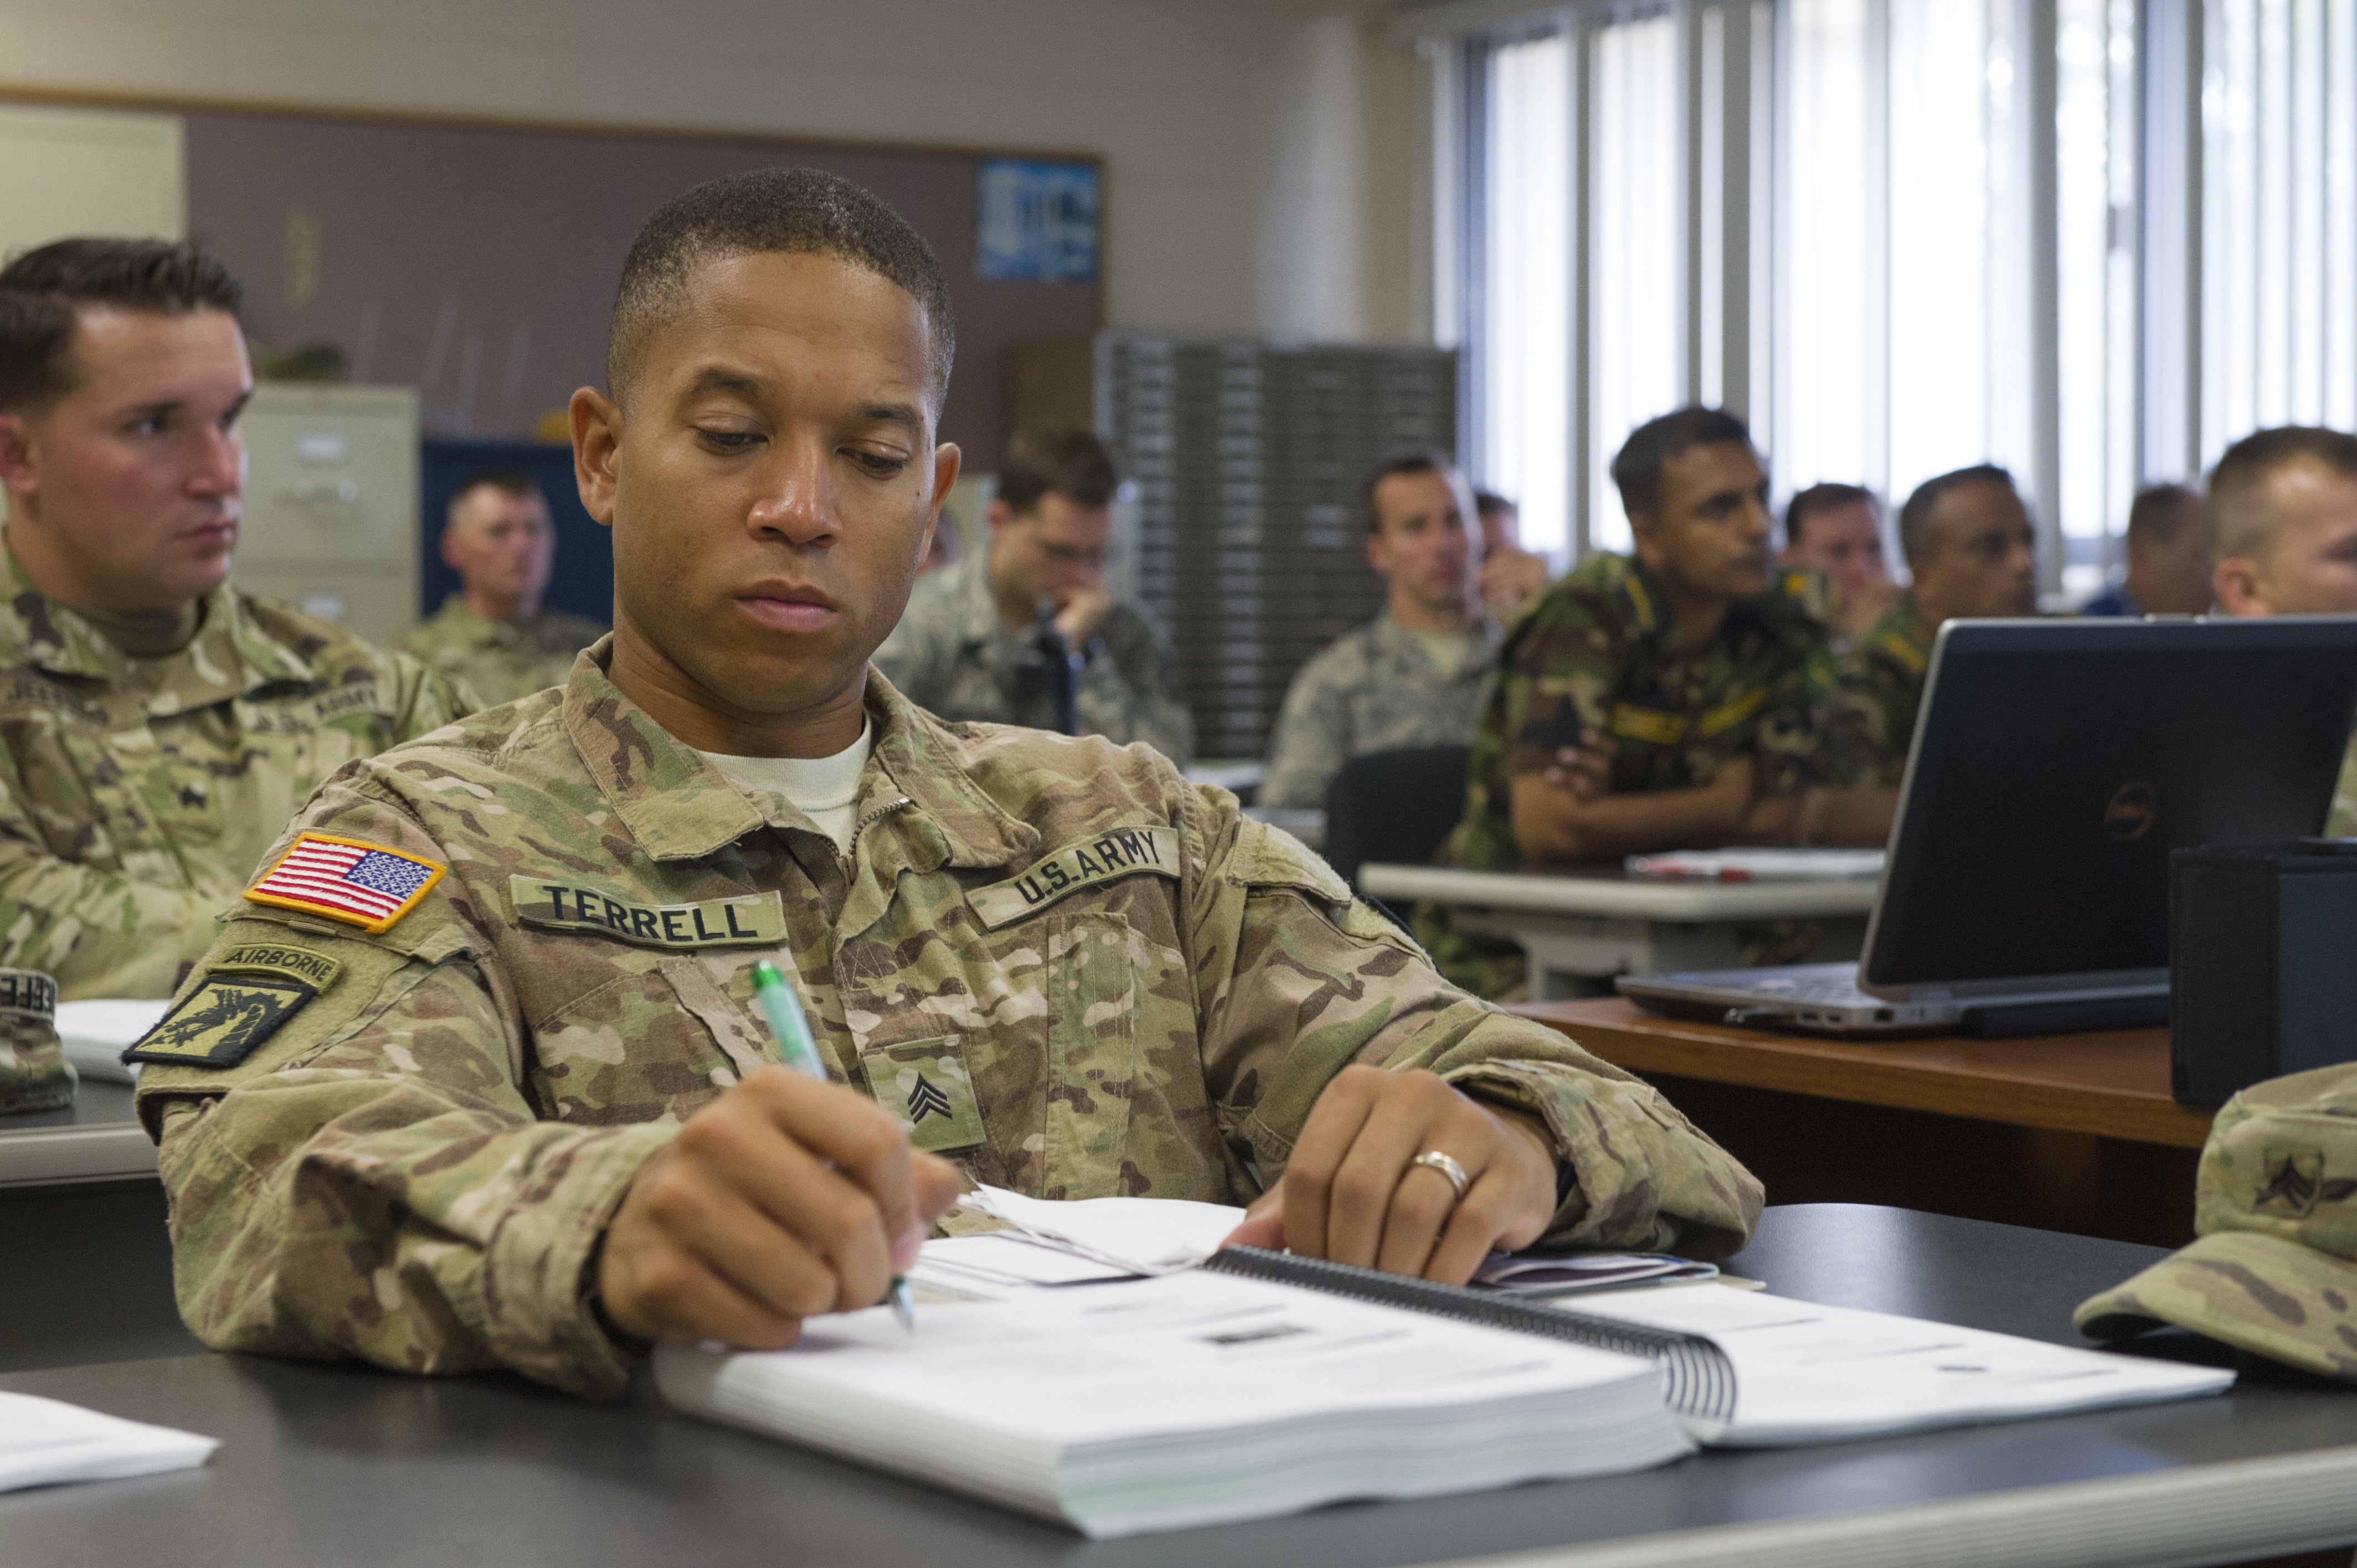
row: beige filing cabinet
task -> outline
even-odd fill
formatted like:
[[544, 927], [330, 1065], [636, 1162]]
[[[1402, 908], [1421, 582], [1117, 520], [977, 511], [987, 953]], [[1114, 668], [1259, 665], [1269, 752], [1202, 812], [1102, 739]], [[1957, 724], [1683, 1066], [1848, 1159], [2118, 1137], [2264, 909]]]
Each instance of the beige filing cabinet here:
[[279, 598], [382, 642], [416, 623], [419, 589], [417, 396], [411, 388], [264, 383], [258, 385], [242, 418], [249, 461], [244, 515], [231, 574], [247, 591]]

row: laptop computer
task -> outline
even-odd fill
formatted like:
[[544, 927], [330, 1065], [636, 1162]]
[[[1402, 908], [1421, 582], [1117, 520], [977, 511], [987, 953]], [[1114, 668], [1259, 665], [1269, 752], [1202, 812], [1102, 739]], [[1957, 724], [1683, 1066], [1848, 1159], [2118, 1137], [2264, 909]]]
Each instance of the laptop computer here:
[[1950, 620], [1938, 635], [1861, 961], [1620, 978], [1618, 988], [1651, 1011], [1709, 1020], [1854, 1035], [1965, 1031], [2006, 1035], [2165, 1022], [2168, 1015], [2168, 866], [2177, 848], [2288, 841], [2318, 832], [2326, 817], [2357, 707], [2357, 618]]

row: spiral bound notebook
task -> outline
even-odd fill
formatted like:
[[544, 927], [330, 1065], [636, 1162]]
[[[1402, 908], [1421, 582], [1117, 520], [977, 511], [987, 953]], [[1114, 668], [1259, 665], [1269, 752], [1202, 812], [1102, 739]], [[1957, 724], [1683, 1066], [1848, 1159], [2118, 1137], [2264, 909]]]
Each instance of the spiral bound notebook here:
[[[657, 1387], [675, 1408], [1109, 1536], [1272, 1516], [1347, 1498], [1423, 1497], [1643, 1468], [1693, 1453], [1693, 1444], [1665, 1404], [1660, 1363], [1461, 1317], [1262, 1277], [1232, 1262], [1139, 1279], [1036, 1290], [998, 1301], [924, 1306], [912, 1336], [881, 1308], [809, 1321], [798, 1346], [780, 1352], [730, 1353], [667, 1346], [656, 1352]], [[1633, 1344], [1668, 1337], [1623, 1325], [1612, 1328]]]

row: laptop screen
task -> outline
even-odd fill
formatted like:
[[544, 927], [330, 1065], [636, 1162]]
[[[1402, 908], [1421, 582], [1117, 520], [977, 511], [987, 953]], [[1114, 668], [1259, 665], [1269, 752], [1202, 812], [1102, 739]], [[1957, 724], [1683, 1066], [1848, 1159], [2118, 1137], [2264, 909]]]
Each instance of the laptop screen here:
[[1949, 621], [1938, 638], [1860, 977], [1874, 989], [2151, 972], [2168, 965], [2168, 858], [2176, 848], [2287, 841], [2318, 832], [2326, 816], [2357, 707], [2357, 617], [2222, 620]]

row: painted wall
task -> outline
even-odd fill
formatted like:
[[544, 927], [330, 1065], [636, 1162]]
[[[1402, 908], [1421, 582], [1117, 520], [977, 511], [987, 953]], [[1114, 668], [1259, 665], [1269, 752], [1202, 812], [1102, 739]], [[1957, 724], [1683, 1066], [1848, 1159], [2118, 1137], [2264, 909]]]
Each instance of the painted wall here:
[[1108, 160], [1108, 317], [1113, 325], [1327, 338], [1413, 340], [1427, 328], [1417, 308], [1414, 186], [1422, 108], [1415, 62], [1388, 43], [1376, 4], [1278, 0], [676, 0], [662, 6], [625, 0], [12, 0], [0, 9], [0, 84], [772, 132], [803, 135], [1095, 151]]

